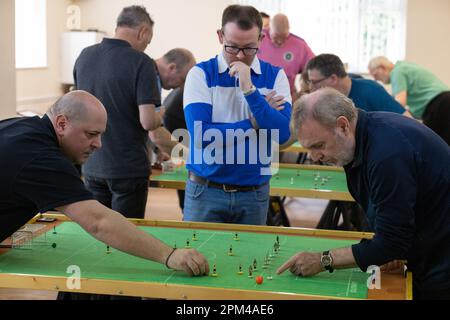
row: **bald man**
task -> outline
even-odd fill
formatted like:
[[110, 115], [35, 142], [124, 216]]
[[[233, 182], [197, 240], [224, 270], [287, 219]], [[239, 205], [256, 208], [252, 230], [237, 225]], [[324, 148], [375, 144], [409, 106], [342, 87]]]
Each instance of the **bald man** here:
[[93, 95], [83, 91], [75, 91], [65, 95], [53, 105], [42, 119], [38, 117], [28, 118], [14, 118], [0, 121], [0, 182], [0, 243], [17, 230], [39, 212], [45, 212], [54, 208], [63, 213], [80, 225], [95, 238], [114, 248], [142, 258], [165, 264], [170, 268], [183, 271], [190, 275], [201, 275], [209, 273], [209, 267], [205, 258], [197, 250], [174, 249], [155, 238], [138, 229], [120, 214], [93, 200], [92, 194], [85, 189], [74, 164], [83, 164], [93, 152], [101, 147], [101, 137], [106, 128], [107, 116], [105, 108]]
[[297, 74], [301, 74], [305, 66], [310, 59], [314, 57], [314, 53], [303, 39], [291, 33], [290, 32], [289, 20], [286, 15], [279, 13], [274, 16], [270, 21], [270, 26], [269, 30], [263, 30], [263, 34], [264, 36], [258, 54], [258, 58], [279, 67], [283, 68], [288, 78], [293, 102], [299, 97], [298, 89], [295, 86], [295, 79]]

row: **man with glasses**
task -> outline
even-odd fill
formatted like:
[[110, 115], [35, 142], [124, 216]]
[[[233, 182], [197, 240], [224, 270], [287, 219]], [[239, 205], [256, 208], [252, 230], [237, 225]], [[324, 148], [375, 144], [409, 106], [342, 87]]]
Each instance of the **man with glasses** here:
[[187, 125], [190, 135], [190, 154], [187, 166], [189, 173], [186, 189], [184, 212], [184, 220], [262, 225], [266, 222], [268, 207], [270, 171], [270, 151], [273, 141], [283, 144], [290, 138], [289, 124], [291, 109], [291, 100], [288, 80], [283, 70], [259, 60], [256, 55], [261, 42], [262, 20], [258, 11], [251, 6], [231, 5], [223, 11], [222, 28], [216, 32], [224, 49], [219, 55], [192, 68], [187, 77], [184, 92], [184, 111]]
[[258, 56], [260, 59], [268, 62], [276, 66], [283, 68], [288, 77], [291, 90], [292, 100], [295, 101], [300, 95], [295, 86], [295, 79], [297, 75], [302, 73], [307, 62], [314, 57], [314, 54], [306, 42], [306, 41], [290, 32], [289, 20], [286, 15], [279, 13], [274, 16], [270, 21], [270, 28], [264, 30], [264, 36]]
[[391, 97], [385, 89], [375, 81], [367, 79], [355, 78], [351, 78], [346, 71], [344, 65], [339, 57], [333, 54], [320, 54], [310, 60], [306, 66], [308, 77], [308, 84], [309, 88], [312, 92], [324, 87], [331, 87], [337, 90], [351, 99], [357, 107], [366, 111], [381, 111], [399, 113], [411, 117], [411, 114], [401, 105], [397, 101]]

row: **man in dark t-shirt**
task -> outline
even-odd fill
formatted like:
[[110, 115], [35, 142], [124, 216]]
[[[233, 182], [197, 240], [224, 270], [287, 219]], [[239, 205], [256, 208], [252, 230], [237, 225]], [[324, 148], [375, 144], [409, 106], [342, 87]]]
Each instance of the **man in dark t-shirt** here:
[[170, 268], [181, 270], [191, 275], [201, 275], [209, 272], [209, 267], [205, 258], [195, 250], [173, 249], [162, 242], [138, 229], [121, 215], [94, 200], [91, 193], [86, 190], [74, 165], [84, 163], [92, 153], [101, 147], [101, 137], [106, 130], [107, 114], [100, 101], [85, 91], [75, 91], [65, 95], [54, 104], [42, 119], [38, 117], [28, 118], [16, 118], [0, 121], [0, 182], [0, 242], [4, 240], [38, 213], [54, 208], [63, 213], [80, 225], [95, 238], [117, 249], [139, 257], [166, 264]]
[[86, 48], [82, 51], [75, 64], [74, 71], [75, 88], [84, 90], [96, 96], [106, 108], [108, 115], [107, 129], [102, 141], [103, 147], [88, 160], [83, 167], [86, 186], [100, 202], [130, 218], [144, 218], [147, 199], [150, 164], [148, 150], [148, 131], [160, 128], [162, 121], [155, 108], [161, 106], [160, 85], [154, 61], [144, 53], [153, 36], [153, 21], [144, 7], [132, 6], [123, 9], [117, 20], [117, 25], [114, 38], [106, 38], [100, 43]]

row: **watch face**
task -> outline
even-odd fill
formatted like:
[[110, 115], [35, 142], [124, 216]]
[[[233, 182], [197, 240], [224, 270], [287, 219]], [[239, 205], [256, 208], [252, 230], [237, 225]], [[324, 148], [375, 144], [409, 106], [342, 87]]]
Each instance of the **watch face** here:
[[332, 261], [331, 257], [328, 255], [323, 255], [321, 258], [321, 262], [324, 267], [326, 266], [330, 266]]

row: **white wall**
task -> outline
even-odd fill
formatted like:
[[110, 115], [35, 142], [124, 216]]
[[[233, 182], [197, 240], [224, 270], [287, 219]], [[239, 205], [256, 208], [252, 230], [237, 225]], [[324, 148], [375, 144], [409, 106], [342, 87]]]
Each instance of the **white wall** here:
[[15, 76], [16, 78], [15, 69], [15, 42], [14, 38], [15, 30], [14, 0], [0, 0], [0, 46], [1, 50], [0, 55], [0, 119], [3, 119], [14, 116], [16, 112], [16, 89]]
[[107, 32], [108, 36], [113, 36], [116, 23], [116, 19], [123, 7], [136, 4], [145, 6], [155, 23], [153, 40], [145, 52], [154, 58], [158, 58], [171, 49], [177, 47], [183, 47], [191, 50], [198, 61], [211, 58], [221, 50], [216, 33], [221, 26], [221, 18], [224, 8], [234, 2], [230, 0], [146, 0], [142, 1], [122, 0], [97, 0], [91, 1], [77, 0], [73, 2], [81, 7], [81, 19], [82, 29], [94, 28]]
[[450, 0], [408, 0], [407, 32], [406, 60], [415, 62], [427, 68], [435, 74], [450, 87]]
[[21, 69], [16, 71], [17, 79], [17, 110], [33, 110], [44, 113], [53, 102], [63, 93], [61, 84], [59, 80], [60, 76], [60, 60], [59, 56], [60, 50], [60, 35], [63, 31], [67, 31], [66, 22], [68, 16], [66, 12], [67, 7], [71, 4], [71, 0], [47, 0], [47, 55], [48, 67], [35, 69]]

